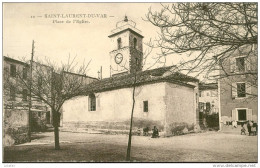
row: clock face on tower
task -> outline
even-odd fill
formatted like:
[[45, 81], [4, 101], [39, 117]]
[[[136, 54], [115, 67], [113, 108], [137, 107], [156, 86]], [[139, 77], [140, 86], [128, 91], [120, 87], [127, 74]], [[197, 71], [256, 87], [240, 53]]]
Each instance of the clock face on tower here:
[[120, 64], [121, 63], [123, 59], [123, 55], [121, 53], [117, 53], [119, 54], [116, 54], [115, 58], [115, 62], [118, 64]]

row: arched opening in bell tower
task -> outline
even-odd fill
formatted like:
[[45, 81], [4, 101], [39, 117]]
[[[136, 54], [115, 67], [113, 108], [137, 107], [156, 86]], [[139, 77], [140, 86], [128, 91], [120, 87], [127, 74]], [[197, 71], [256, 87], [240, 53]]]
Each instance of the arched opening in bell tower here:
[[137, 40], [138, 39], [134, 38], [134, 49], [138, 48], [137, 47]]
[[122, 46], [122, 43], [121, 38], [119, 38], [117, 40], [117, 44], [119, 50]]

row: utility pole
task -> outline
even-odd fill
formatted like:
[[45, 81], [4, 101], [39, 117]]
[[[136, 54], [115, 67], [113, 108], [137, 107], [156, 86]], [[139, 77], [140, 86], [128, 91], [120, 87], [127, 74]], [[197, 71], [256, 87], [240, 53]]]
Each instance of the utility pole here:
[[32, 111], [31, 113], [32, 105], [32, 68], [34, 53], [34, 39], [32, 42], [32, 50], [30, 64], [30, 72], [29, 87], [30, 87], [29, 90], [29, 111], [28, 120], [29, 124], [28, 122], [29, 127], [28, 132], [29, 140], [31, 143], [31, 125], [32, 127], [31, 121], [32, 113], [31, 115]]
[[112, 71], [111, 73], [112, 68], [110, 64], [110, 78], [112, 75], [111, 76]]
[[98, 73], [98, 79], [101, 79], [100, 75], [100, 71], [96, 72]]
[[102, 81], [102, 65], [100, 71], [100, 77]]

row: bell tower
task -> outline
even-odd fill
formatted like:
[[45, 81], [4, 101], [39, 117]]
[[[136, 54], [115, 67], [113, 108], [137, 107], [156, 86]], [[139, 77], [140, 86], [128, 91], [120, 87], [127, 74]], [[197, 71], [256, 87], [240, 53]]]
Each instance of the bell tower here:
[[126, 15], [123, 21], [117, 22], [116, 27], [115, 29], [111, 31], [111, 35], [107, 36], [111, 39], [111, 44], [112, 48], [110, 53], [110, 61], [111, 75], [113, 76], [118, 75], [122, 75], [132, 73], [134, 73], [142, 70], [143, 54], [143, 46], [142, 42], [143, 36], [141, 35], [141, 31], [136, 28], [136, 23], [130, 20], [129, 21]]

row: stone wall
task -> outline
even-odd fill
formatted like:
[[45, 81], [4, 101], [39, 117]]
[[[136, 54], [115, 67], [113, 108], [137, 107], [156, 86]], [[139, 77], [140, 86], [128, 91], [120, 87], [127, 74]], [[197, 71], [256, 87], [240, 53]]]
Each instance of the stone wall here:
[[28, 110], [18, 109], [4, 109], [4, 129], [3, 136], [4, 146], [10, 146], [16, 144], [24, 143], [29, 141], [28, 132], [29, 127], [28, 126]]

